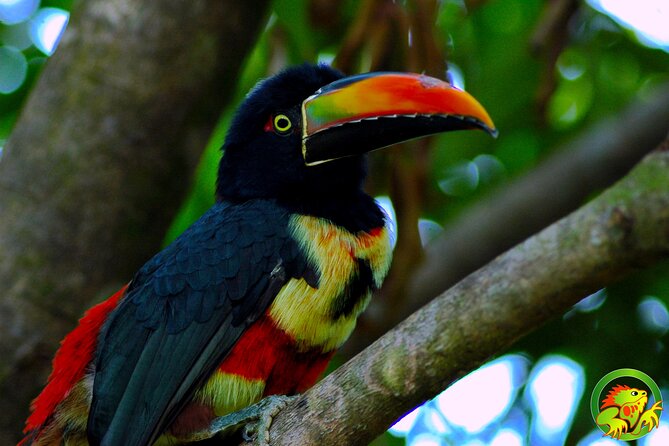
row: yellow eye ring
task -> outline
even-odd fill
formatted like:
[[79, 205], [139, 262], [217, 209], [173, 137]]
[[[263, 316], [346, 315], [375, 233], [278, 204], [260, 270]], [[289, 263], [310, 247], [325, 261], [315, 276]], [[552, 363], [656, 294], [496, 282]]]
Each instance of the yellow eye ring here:
[[284, 135], [290, 132], [292, 128], [292, 123], [288, 116], [284, 114], [277, 114], [273, 119], [273, 125], [276, 132]]

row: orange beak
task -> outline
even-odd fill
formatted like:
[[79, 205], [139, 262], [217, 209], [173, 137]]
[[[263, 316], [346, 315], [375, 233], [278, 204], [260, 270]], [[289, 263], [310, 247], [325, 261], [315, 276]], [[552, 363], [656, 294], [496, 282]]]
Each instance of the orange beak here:
[[313, 165], [344, 157], [357, 155], [397, 143], [432, 134], [463, 129], [481, 129], [496, 137], [497, 132], [491, 119], [483, 107], [469, 94], [453, 87], [446, 82], [424, 75], [405, 73], [370, 73], [343, 78], [323, 87], [303, 102], [302, 107], [303, 156], [307, 165]]

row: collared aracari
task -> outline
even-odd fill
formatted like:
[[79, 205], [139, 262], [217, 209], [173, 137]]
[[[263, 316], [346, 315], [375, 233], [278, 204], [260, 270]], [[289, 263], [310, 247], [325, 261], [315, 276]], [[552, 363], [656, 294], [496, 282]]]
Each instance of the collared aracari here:
[[176, 240], [147, 262], [123, 289], [85, 313], [78, 326], [65, 337], [55, 357], [47, 385], [33, 403], [21, 445], [74, 445], [134, 446], [187, 443], [193, 432], [204, 431], [214, 418], [240, 410], [269, 395], [298, 393], [313, 385], [338, 347], [342, 345], [389, 269], [391, 253], [387, 223], [381, 208], [361, 189], [366, 172], [366, 152], [410, 139], [449, 130], [482, 129], [494, 135], [494, 125], [483, 107], [468, 94], [434, 78], [416, 74], [373, 73], [347, 77], [325, 65], [304, 65], [284, 71], [259, 83], [245, 98], [227, 133], [218, 173], [217, 202]]

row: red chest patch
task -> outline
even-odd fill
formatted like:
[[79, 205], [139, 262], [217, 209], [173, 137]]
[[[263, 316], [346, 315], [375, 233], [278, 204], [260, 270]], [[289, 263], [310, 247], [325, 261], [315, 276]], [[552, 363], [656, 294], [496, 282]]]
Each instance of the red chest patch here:
[[266, 383], [264, 395], [279, 394], [290, 394], [304, 391], [315, 383], [320, 374], [324, 371], [335, 351], [324, 353], [319, 349], [314, 349], [303, 352], [298, 351], [296, 343], [294, 339], [276, 326], [275, 322], [267, 314], [253, 324], [249, 328], [239, 339], [229, 354], [219, 367], [220, 372], [234, 374], [252, 380], [261, 380]]

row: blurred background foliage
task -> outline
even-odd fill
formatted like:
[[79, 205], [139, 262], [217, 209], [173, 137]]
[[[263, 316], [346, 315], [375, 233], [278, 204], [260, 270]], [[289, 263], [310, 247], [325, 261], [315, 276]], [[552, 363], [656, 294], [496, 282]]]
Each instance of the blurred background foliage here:
[[[165, 239], [168, 243], [212, 204], [219, 149], [236, 103], [259, 80], [288, 65], [309, 61], [332, 63], [350, 74], [372, 70], [399, 70], [423, 72], [449, 80], [472, 93], [488, 110], [501, 132], [497, 141], [476, 132], [450, 133], [397, 150], [373, 154], [369, 189], [395, 217], [397, 235], [395, 283], [406, 283], [412, 264], [421, 258], [421, 245], [438, 235], [456, 217], [482, 197], [529, 170], [553, 153], [556, 147], [606, 117], [614, 116], [631, 101], [651, 98], [654, 87], [669, 82], [669, 8], [666, 1], [569, 0], [414, 0], [274, 0], [266, 28], [247, 60], [237, 86], [236, 99], [222, 111], [220, 122], [203, 154], [190, 194]], [[376, 440], [376, 445], [420, 445], [481, 444], [508, 445], [610, 444], [594, 426], [589, 410], [590, 393], [599, 379], [611, 370], [623, 367], [637, 368], [652, 376], [669, 396], [669, 356], [665, 350], [669, 325], [669, 264], [663, 264], [636, 274], [585, 299], [566, 314], [515, 345], [508, 354], [483, 367], [398, 423], [388, 434]], [[0, 152], [40, 69], [55, 47], [68, 19], [72, 0], [0, 0]], [[656, 431], [638, 442], [643, 445], [669, 445], [669, 426], [665, 420]]]

